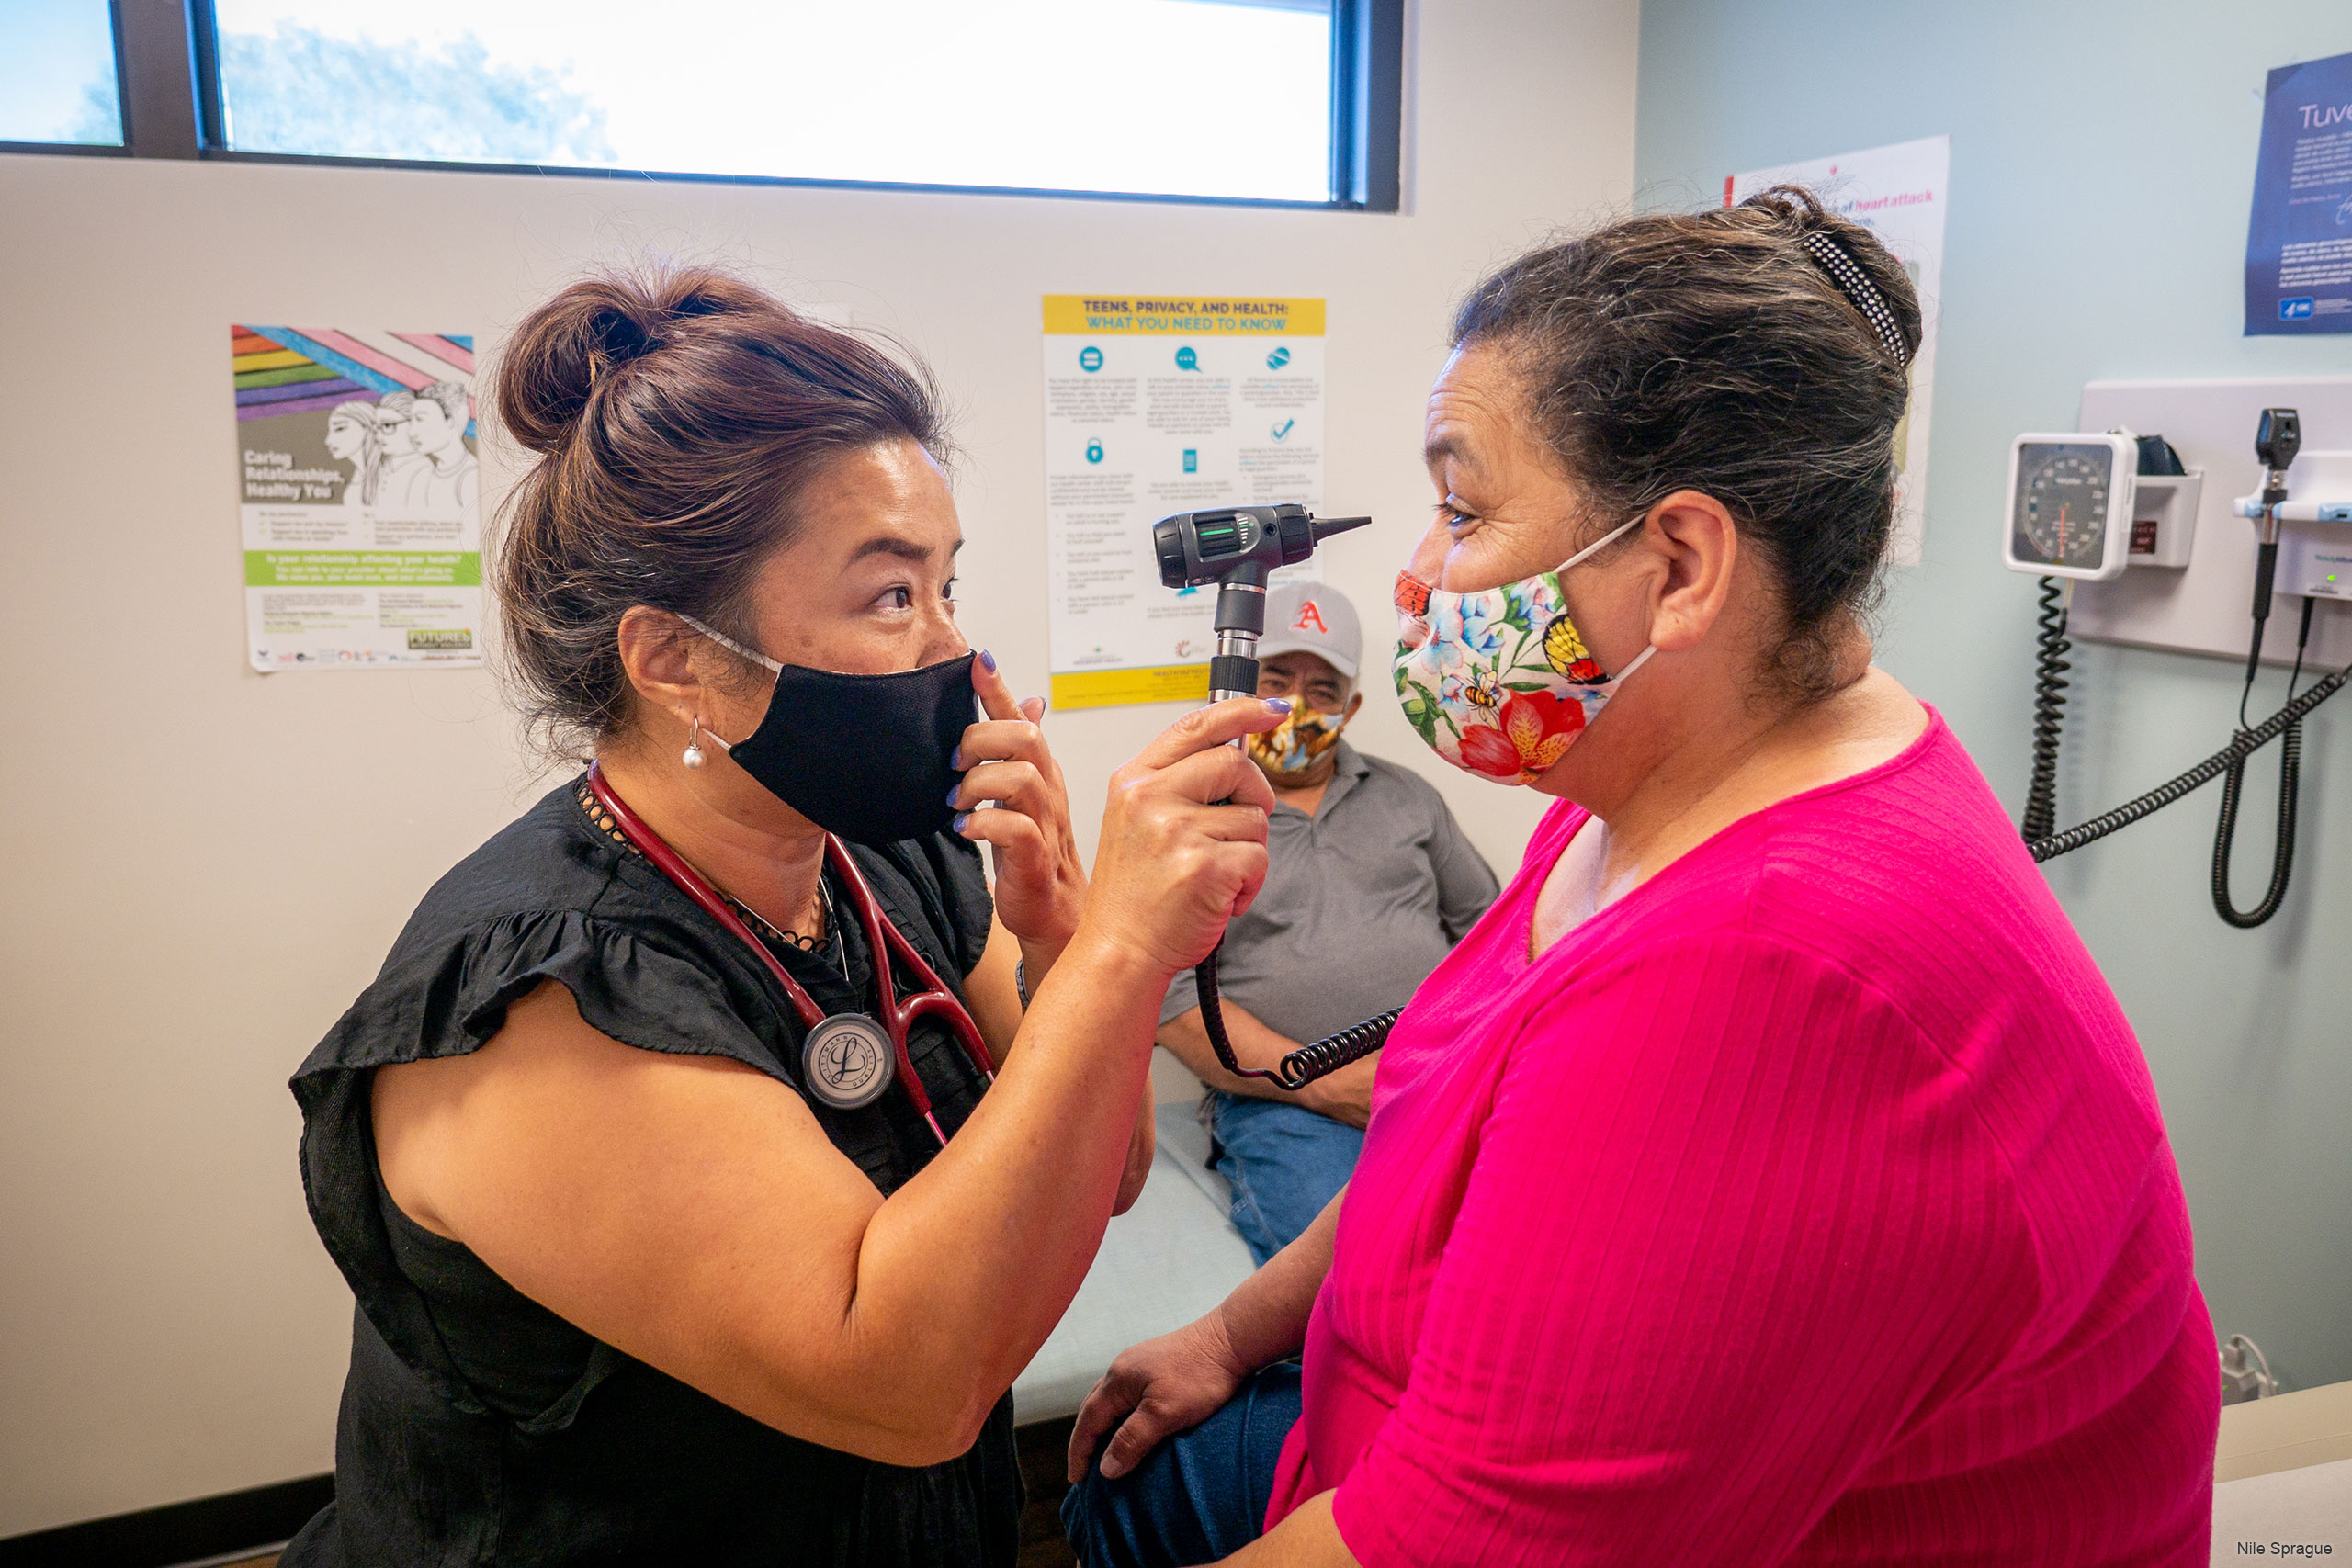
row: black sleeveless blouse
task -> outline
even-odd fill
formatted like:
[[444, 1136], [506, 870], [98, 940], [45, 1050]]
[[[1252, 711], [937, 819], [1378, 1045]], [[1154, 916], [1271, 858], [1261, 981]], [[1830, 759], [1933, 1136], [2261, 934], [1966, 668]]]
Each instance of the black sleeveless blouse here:
[[[591, 1026], [639, 1049], [732, 1057], [798, 1089], [802, 1023], [765, 966], [650, 865], [595, 828], [580, 807], [577, 781], [556, 790], [441, 879], [411, 919], [376, 979], [303, 1064], [290, 1084], [304, 1118], [301, 1168], [313, 1223], [356, 1296], [352, 1360], [339, 1415], [335, 1500], [287, 1549], [285, 1568], [316, 1564], [558, 1564], [673, 1560], [721, 1563], [1005, 1564], [1014, 1562], [1022, 1502], [1008, 1393], [966, 1455], [927, 1469], [893, 1467], [786, 1436], [596, 1340], [512, 1288], [462, 1245], [419, 1227], [384, 1192], [373, 1146], [369, 1081], [375, 1067], [474, 1051], [500, 1029], [507, 1005], [548, 978], [565, 985]], [[992, 910], [976, 845], [944, 835], [853, 852], [888, 919], [955, 988], [980, 960]], [[938, 1145], [901, 1089], [849, 1112], [803, 1095], [833, 1143], [888, 1195], [922, 1168]], [[839, 887], [840, 918], [822, 952], [778, 946], [778, 956], [826, 1012], [872, 1008], [874, 958]], [[910, 1032], [910, 1055], [951, 1136], [975, 1107], [986, 1084], [943, 1028], [922, 1020]]]

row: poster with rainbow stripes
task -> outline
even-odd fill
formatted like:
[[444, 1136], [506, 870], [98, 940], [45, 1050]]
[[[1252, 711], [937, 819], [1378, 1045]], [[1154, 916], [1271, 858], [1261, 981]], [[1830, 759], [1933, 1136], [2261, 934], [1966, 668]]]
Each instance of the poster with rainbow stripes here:
[[250, 663], [258, 671], [480, 665], [482, 602], [473, 340], [469, 334], [236, 324], [232, 329]]

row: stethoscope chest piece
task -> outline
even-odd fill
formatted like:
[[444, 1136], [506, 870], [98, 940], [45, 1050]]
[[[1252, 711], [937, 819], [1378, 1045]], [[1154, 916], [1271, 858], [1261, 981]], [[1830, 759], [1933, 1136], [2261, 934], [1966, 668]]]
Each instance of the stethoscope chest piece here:
[[856, 1110], [871, 1104], [888, 1090], [896, 1076], [897, 1066], [892, 1038], [876, 1020], [859, 1013], [836, 1013], [827, 1016], [807, 1032], [803, 1049], [802, 1077], [807, 1090], [827, 1105], [839, 1110]]
[[[805, 1028], [801, 1083], [806, 1091], [831, 1109], [854, 1110], [874, 1102], [902, 1075], [908, 1098], [944, 1148], [948, 1140], [908, 1052], [908, 1028], [920, 1016], [934, 1017], [948, 1029], [978, 1075], [992, 1084], [995, 1066], [976, 1021], [930, 964], [885, 915], [865, 875], [839, 837], [827, 836], [827, 864], [846, 888], [874, 959], [881, 1020], [860, 1013], [821, 1014], [816, 1001], [706, 878], [682, 859], [613, 792], [597, 763], [591, 762], [587, 781], [590, 795], [605, 815], [598, 822], [644, 855], [668, 880], [752, 953], [782, 989]], [[900, 998], [892, 976], [892, 964], [903, 964], [923, 988]]]

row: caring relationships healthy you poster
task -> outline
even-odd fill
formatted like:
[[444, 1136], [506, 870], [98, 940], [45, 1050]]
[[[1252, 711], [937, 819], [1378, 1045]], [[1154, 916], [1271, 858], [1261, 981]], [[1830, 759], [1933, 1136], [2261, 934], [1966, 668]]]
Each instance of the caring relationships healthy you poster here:
[[473, 396], [474, 359], [471, 334], [237, 324], [232, 330], [249, 661], [260, 671], [479, 665], [482, 608], [479, 468]]

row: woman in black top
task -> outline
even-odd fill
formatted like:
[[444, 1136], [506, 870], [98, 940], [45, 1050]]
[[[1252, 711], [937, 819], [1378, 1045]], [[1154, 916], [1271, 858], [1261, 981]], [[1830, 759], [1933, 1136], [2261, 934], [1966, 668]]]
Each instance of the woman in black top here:
[[[1280, 708], [1241, 700], [1186, 716], [1114, 777], [1091, 889], [1075, 855], [1061, 778], [1037, 728], [1043, 704], [1016, 705], [990, 659], [968, 660], [948, 596], [959, 536], [933, 398], [919, 374], [720, 274], [686, 270], [572, 286], [520, 326], [496, 377], [501, 423], [539, 458], [507, 506], [495, 579], [514, 669], [544, 732], [595, 755], [605, 787], [724, 900], [725, 920], [642, 852], [584, 774], [561, 784], [429, 892], [375, 980], [296, 1075], [313, 1220], [358, 1300], [338, 1438], [337, 1498], [288, 1550], [291, 1564], [628, 1562], [1010, 1563], [1020, 1506], [1008, 1389], [1078, 1289], [1110, 1215], [1133, 1199], [1151, 1156], [1147, 1071], [1158, 999], [1263, 878], [1265, 785], [1230, 739], [1276, 723]], [[994, 1085], [934, 1018], [914, 1023], [907, 1049], [930, 1119], [901, 1083], [858, 1109], [836, 1109], [804, 1075], [802, 1020], [752, 935], [824, 1014], [875, 1011], [885, 968], [899, 998], [922, 986], [913, 964], [874, 949], [853, 908], [856, 881], [975, 1018], [999, 1071]], [[823, 822], [848, 839], [852, 867], [827, 866]]]

